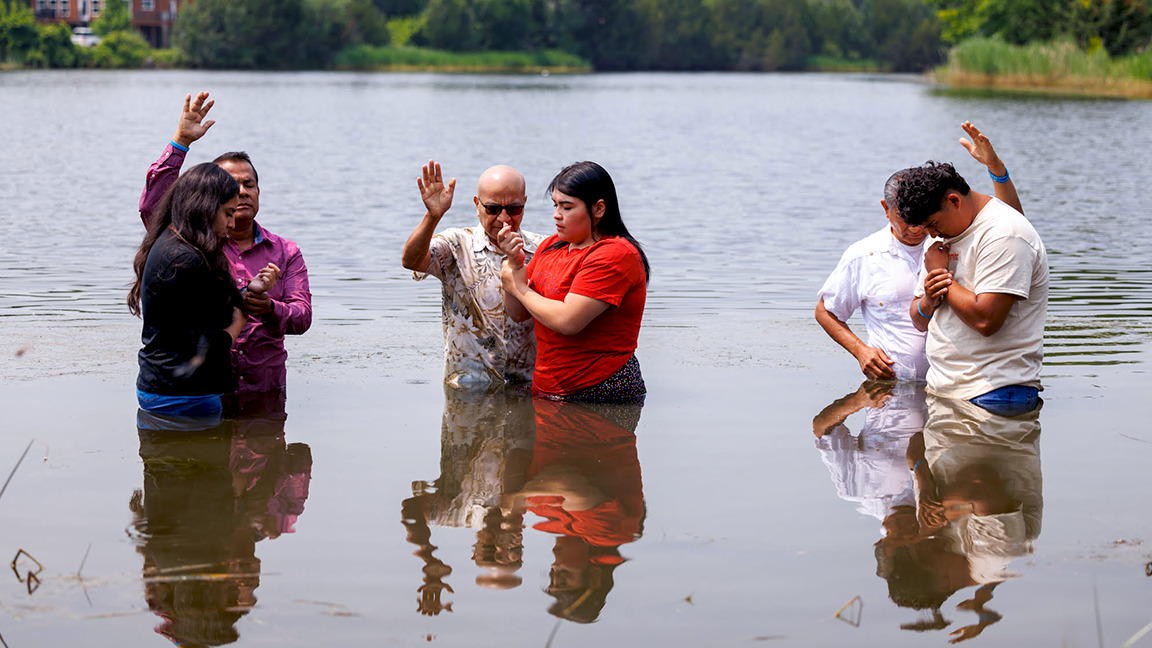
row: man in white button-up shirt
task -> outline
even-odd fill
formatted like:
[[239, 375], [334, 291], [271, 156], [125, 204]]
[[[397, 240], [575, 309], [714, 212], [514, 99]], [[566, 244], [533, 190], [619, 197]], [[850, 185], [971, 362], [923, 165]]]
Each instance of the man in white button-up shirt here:
[[[895, 196], [903, 171], [897, 171], [886, 182], [881, 203], [887, 222], [884, 228], [850, 246], [820, 290], [815, 315], [817, 321], [828, 334], [856, 358], [864, 375], [871, 379], [888, 380], [924, 380], [928, 369], [925, 351], [925, 333], [917, 329], [908, 315], [923, 258], [924, 242], [929, 236], [925, 228], [907, 226], [895, 210]], [[1005, 166], [995, 152], [987, 137], [968, 121], [961, 126], [971, 138], [959, 140], [975, 159], [986, 166], [991, 174], [1000, 177], [1008, 175]], [[1022, 208], [1012, 181], [995, 182], [996, 196], [1022, 212]], [[860, 308], [869, 339], [866, 345], [845, 323]]]
[[[498, 233], [506, 223], [518, 231], [527, 199], [524, 177], [513, 168], [501, 165], [489, 168], [480, 177], [474, 201], [479, 227], [452, 228], [433, 234], [441, 219], [451, 206], [456, 180], [444, 182], [440, 165], [431, 160], [423, 168], [418, 184], [427, 212], [405, 244], [401, 264], [412, 271], [416, 281], [432, 274], [442, 282], [442, 314], [445, 342], [445, 382], [455, 387], [478, 387], [531, 380], [535, 357], [535, 343], [532, 319], [522, 323], [514, 322], [505, 311], [500, 275], [504, 254], [495, 244]], [[531, 258], [543, 236], [520, 230], [527, 259]]]

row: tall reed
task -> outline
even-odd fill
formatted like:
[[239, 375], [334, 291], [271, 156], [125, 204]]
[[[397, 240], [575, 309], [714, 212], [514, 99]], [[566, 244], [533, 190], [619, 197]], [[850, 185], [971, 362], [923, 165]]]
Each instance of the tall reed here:
[[974, 38], [959, 43], [951, 50], [947, 64], [934, 71], [932, 77], [948, 85], [964, 87], [984, 87], [1062, 92], [1091, 95], [1152, 98], [1152, 50], [1126, 57], [1113, 59], [1102, 48], [1090, 52], [1077, 47], [1070, 39], [1019, 46], [1009, 44], [997, 38]]

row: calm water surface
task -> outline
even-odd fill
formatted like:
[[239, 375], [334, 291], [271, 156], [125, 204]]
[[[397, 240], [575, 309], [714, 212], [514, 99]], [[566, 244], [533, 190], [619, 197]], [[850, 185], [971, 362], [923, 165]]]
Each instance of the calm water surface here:
[[[342, 74], [16, 72], [0, 76], [0, 375], [0, 398], [9, 419], [0, 429], [0, 466], [12, 466], [36, 438], [0, 502], [0, 556], [17, 555], [15, 572], [0, 582], [0, 635], [7, 646], [200, 644], [545, 646], [628, 645], [942, 645], [961, 628], [986, 646], [1118, 645], [1150, 622], [1152, 534], [1148, 513], [1150, 442], [1141, 406], [1149, 392], [1152, 277], [1144, 188], [1152, 162], [1152, 103], [942, 94], [912, 78], [884, 76], [728, 75], [471, 76]], [[542, 409], [506, 393], [462, 398], [439, 387], [439, 289], [413, 282], [398, 264], [399, 249], [422, 213], [414, 178], [430, 156], [461, 182], [445, 225], [467, 225], [476, 176], [500, 161], [523, 170], [530, 186], [525, 228], [550, 232], [546, 183], [563, 164], [592, 158], [613, 172], [630, 229], [646, 245], [654, 270], [639, 354], [651, 393], [642, 412]], [[956, 142], [965, 118], [985, 129], [1008, 165], [1053, 265], [1043, 408], [1037, 420], [1007, 423], [944, 409], [914, 390], [882, 395], [817, 441], [812, 418], [861, 394], [856, 363], [826, 339], [810, 317], [816, 291], [846, 246], [883, 225], [879, 191], [891, 171], [932, 159], [953, 161], [978, 190], [992, 191], [983, 171]], [[141, 228], [135, 208], [145, 171], [171, 135], [184, 92], [212, 91], [218, 123], [188, 156], [191, 164], [231, 149], [247, 149], [261, 173], [261, 223], [298, 241], [309, 265], [315, 305], [313, 329], [292, 342], [287, 417], [252, 416], [181, 440], [138, 427], [131, 391], [139, 326], [122, 305]], [[904, 450], [919, 430], [953, 519], [936, 544], [901, 543], [909, 481]], [[574, 512], [556, 510], [556, 497], [583, 503]]]

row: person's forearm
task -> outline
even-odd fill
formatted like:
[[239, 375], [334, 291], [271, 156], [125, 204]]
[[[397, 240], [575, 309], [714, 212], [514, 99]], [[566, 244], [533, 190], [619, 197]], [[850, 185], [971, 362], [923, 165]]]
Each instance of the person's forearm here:
[[991, 336], [998, 332], [1003, 325], [1014, 300], [1012, 296], [1000, 293], [983, 293], [978, 295], [953, 281], [950, 287], [947, 298], [949, 306], [966, 325], [985, 337]]
[[859, 390], [846, 395], [830, 404], [813, 418], [813, 432], [818, 438], [828, 433], [834, 428], [844, 422], [848, 417], [857, 412], [865, 406], [859, 398]]
[[819, 299], [815, 313], [815, 318], [826, 333], [836, 342], [855, 357], [859, 358], [859, 354], [866, 345], [850, 328], [847, 324], [827, 310], [822, 299]]
[[1022, 214], [1024, 213], [1021, 202], [1013, 182], [1010, 177], [1007, 181], [1002, 183], [994, 182], [994, 192], [996, 197], [1015, 209]]
[[419, 272], [426, 272], [428, 265], [430, 244], [436, 228], [441, 218], [427, 212], [405, 243], [402, 254], [402, 267]]
[[934, 314], [937, 306], [933, 304], [933, 300], [924, 295], [913, 300], [909, 309], [909, 314], [915, 328], [919, 331], [923, 332], [927, 331], [929, 322], [931, 318]]
[[155, 211], [164, 195], [178, 178], [184, 160], [186, 152], [168, 143], [162, 156], [150, 166], [146, 176], [146, 181], [139, 203], [139, 210], [142, 221], [146, 226], [150, 223]]
[[306, 266], [301, 255], [297, 253], [288, 259], [279, 282], [282, 289], [282, 300], [273, 300], [272, 305], [273, 310], [266, 319], [274, 320], [276, 330], [281, 334], [297, 335], [302, 334], [309, 329], [312, 321], [312, 309], [310, 288]]
[[539, 324], [564, 335], [575, 335], [583, 331], [586, 326], [610, 305], [605, 302], [570, 293], [561, 301], [547, 298], [528, 288], [524, 282], [518, 279], [514, 288], [515, 297]]
[[523, 322], [533, 317], [514, 294], [504, 291], [504, 301], [506, 312], [511, 319], [516, 322]]

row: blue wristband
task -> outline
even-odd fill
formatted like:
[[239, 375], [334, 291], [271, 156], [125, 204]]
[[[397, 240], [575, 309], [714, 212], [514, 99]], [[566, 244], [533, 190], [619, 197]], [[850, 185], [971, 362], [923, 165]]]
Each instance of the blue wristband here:
[[994, 174], [989, 170], [988, 172], [991, 178], [994, 182], [1002, 184], [1009, 180], [1009, 174], [1007, 169], [1005, 167], [1005, 174], [1002, 176], [998, 176]]
[[917, 311], [920, 315], [926, 319], [931, 319], [933, 315], [928, 315], [923, 313], [920, 307], [922, 298], [917, 300]]
[[921, 464], [925, 463], [926, 459], [921, 459], [916, 462], [915, 463], [911, 470], [914, 473], [918, 468]]
[[[173, 140], [170, 140], [170, 144], [171, 146], [184, 152], [188, 152], [190, 148], [181, 145], [177, 143]], [[1005, 175], [1005, 180], [1007, 177]]]

